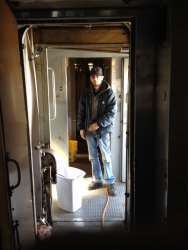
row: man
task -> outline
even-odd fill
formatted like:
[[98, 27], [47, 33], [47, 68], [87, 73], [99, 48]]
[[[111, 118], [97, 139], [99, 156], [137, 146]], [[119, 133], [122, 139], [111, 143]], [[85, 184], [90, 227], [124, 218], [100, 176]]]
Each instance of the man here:
[[[92, 190], [106, 186], [109, 196], [116, 196], [114, 181], [115, 183], [115, 178], [112, 171], [111, 157], [110, 142], [110, 134], [113, 130], [113, 125], [116, 108], [116, 101], [115, 96], [113, 91], [109, 85], [104, 79], [103, 73], [101, 67], [93, 67], [90, 72], [90, 81], [88, 85], [83, 93], [80, 98], [78, 110], [77, 124], [77, 128], [80, 132], [80, 136], [87, 141], [88, 150], [89, 156], [89, 160], [91, 161], [93, 182], [89, 185], [88, 189]], [[99, 148], [101, 153], [104, 170], [104, 177], [100, 164], [98, 148]]]

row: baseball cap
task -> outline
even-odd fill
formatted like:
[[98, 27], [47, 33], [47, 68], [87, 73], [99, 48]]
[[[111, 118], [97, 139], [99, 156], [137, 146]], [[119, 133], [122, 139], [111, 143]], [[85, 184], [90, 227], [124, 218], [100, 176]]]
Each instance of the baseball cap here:
[[93, 67], [90, 72], [90, 76], [91, 75], [103, 76], [102, 68], [97, 66], [98, 67]]

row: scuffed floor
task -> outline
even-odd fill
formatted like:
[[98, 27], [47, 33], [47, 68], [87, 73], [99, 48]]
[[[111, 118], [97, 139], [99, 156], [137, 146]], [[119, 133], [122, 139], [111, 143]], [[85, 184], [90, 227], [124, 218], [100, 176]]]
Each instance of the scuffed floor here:
[[106, 188], [95, 190], [87, 190], [88, 185], [91, 181], [91, 178], [83, 178], [83, 189], [82, 204], [81, 208], [74, 212], [68, 212], [58, 207], [58, 201], [55, 184], [53, 187], [53, 232], [57, 233], [74, 231], [95, 232], [107, 230], [107, 231], [111, 230], [115, 228], [120, 229], [125, 229], [125, 183], [116, 182], [116, 188], [117, 196], [108, 198]]

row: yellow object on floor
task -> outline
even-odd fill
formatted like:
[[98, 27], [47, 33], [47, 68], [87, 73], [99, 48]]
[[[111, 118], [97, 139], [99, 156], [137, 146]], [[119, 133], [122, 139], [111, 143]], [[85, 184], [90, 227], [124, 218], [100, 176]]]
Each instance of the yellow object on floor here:
[[74, 140], [69, 140], [69, 160], [70, 162], [74, 162], [76, 160], [76, 156], [78, 149], [78, 141]]

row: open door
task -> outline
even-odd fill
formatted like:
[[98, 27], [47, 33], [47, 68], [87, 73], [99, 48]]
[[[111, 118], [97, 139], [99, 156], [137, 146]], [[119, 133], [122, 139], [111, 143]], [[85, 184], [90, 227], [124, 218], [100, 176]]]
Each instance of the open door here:
[[[3, 157], [6, 161], [7, 167], [6, 166], [7, 175], [1, 170], [1, 179], [4, 183], [8, 183], [10, 184], [3, 188], [4, 192], [8, 190], [9, 196], [1, 195], [1, 204], [5, 205], [0, 207], [1, 225], [0, 229], [2, 249], [13, 249], [12, 245], [17, 249], [27, 249], [35, 244], [36, 228], [34, 208], [34, 204], [31, 168], [30, 147], [28, 151], [29, 145], [27, 111], [25, 103], [25, 97], [21, 66], [20, 57], [18, 37], [18, 27], [14, 16], [4, 0], [1, 0], [0, 3], [1, 16], [0, 14], [0, 32], [1, 36], [0, 43], [0, 48], [1, 52], [0, 57], [0, 97], [2, 113], [1, 125], [3, 125], [4, 139], [4, 148]], [[8, 204], [10, 200], [10, 207]], [[7, 223], [5, 226], [5, 219]], [[8, 176], [8, 182], [6, 176]], [[10, 212], [12, 215], [10, 218]], [[13, 240], [12, 233], [14, 237]]]
[[59, 168], [68, 166], [69, 157], [68, 144], [68, 112], [67, 89], [67, 61], [65, 57], [56, 50], [52, 49], [47, 49], [47, 61], [48, 75], [49, 97], [49, 118], [50, 130], [49, 129], [50, 136], [50, 148], [55, 151], [60, 158], [61, 166], [56, 166]]

